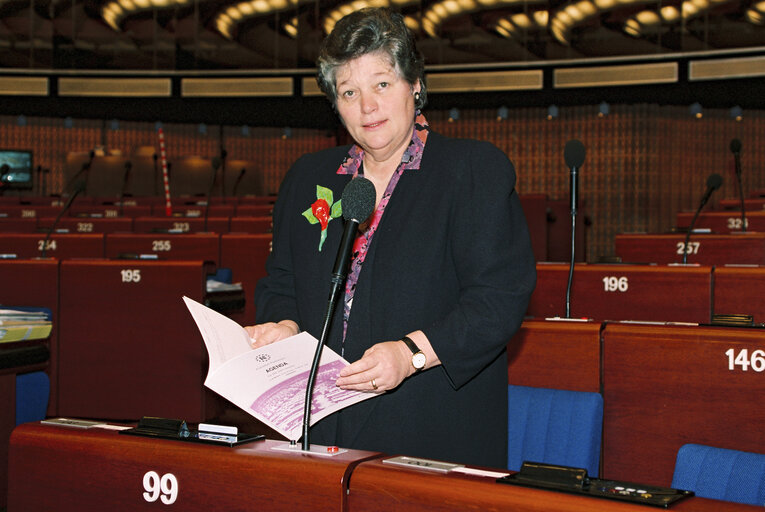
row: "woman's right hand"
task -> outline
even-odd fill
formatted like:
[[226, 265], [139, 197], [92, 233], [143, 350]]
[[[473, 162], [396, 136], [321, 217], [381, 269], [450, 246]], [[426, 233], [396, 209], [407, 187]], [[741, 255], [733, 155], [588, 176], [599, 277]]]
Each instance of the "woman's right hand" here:
[[245, 326], [244, 328], [250, 337], [252, 348], [258, 348], [295, 335], [299, 333], [299, 328], [296, 322], [289, 320], [284, 320], [277, 323], [271, 322], [249, 326]]

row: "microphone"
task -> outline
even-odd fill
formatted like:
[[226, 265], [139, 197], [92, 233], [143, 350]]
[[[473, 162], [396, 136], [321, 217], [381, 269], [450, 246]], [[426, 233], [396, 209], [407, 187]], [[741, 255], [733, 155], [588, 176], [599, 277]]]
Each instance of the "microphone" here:
[[217, 172], [221, 165], [221, 159], [217, 156], [212, 158], [212, 173], [209, 188], [208, 187], [205, 209], [203, 232], [207, 232], [208, 220], [208, 216], [210, 205], [212, 193], [214, 186]]
[[85, 182], [78, 182], [69, 198], [49, 229], [43, 242], [41, 257], [46, 258], [47, 246], [50, 238], [62, 216], [69, 210], [74, 200], [81, 192], [85, 190], [86, 186]]
[[227, 151], [221, 144], [220, 150], [221, 172], [221, 178], [220, 183], [221, 181], [220, 194], [222, 198], [225, 194], [226, 167]]
[[689, 250], [688, 243], [696, 221], [699, 214], [715, 190], [716, 191], [722, 184], [723, 180], [721, 176], [715, 173], [709, 176], [707, 180], [707, 188], [693, 217], [687, 232], [683, 248], [683, 264], [687, 264], [687, 257]]
[[242, 179], [245, 174], [246, 170], [246, 168], [242, 168], [235, 181], [232, 191], [232, 197], [237, 197], [237, 190]]
[[309, 433], [312, 393], [315, 379], [323, 346], [326, 341], [335, 307], [348, 272], [348, 267], [355, 238], [360, 224], [364, 222], [374, 211], [376, 198], [376, 193], [373, 182], [360, 176], [351, 180], [344, 188], [341, 201], [343, 216], [345, 223], [344, 230], [331, 276], [331, 290], [320, 340], [317, 345], [308, 379], [304, 408], [302, 446], [303, 451], [310, 451]]
[[126, 194], [127, 183], [131, 170], [132, 166], [132, 162], [129, 160], [127, 160], [124, 165], [124, 172], [122, 180], [121, 190], [120, 195], [120, 217], [123, 216], [124, 206], [124, 198]]
[[[95, 153], [92, 149], [89, 154], [89, 158], [88, 161], [84, 162], [81, 167], [72, 177], [63, 189], [64, 193], [72, 187], [80, 192], [84, 191], [86, 189], [87, 179], [87, 174], [92, 164], [95, 154]], [[85, 180], [82, 181], [82, 187], [80, 187], [78, 183], [76, 186], [75, 182], [82, 174], [86, 174]]]
[[570, 200], [571, 222], [571, 246], [570, 265], [566, 293], [565, 306], [566, 310], [565, 317], [570, 319], [570, 297], [575, 261], [576, 219], [578, 204], [578, 172], [585, 159], [586, 152], [584, 145], [578, 140], [574, 139], [568, 141], [564, 148], [564, 160], [570, 171]]
[[740, 139], [735, 138], [730, 141], [730, 149], [734, 156], [735, 168], [735, 172], [739, 191], [741, 212], [742, 228], [743, 233], [747, 231], [747, 223], [746, 219], [744, 198], [741, 175], [742, 175], [740, 156], [742, 145]]

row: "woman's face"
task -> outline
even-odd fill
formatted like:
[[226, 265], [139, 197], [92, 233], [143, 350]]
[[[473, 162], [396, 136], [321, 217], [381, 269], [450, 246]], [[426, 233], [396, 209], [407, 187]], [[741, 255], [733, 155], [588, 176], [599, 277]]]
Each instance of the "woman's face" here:
[[400, 76], [384, 53], [376, 52], [361, 56], [339, 67], [336, 73], [337, 109], [349, 133], [362, 148], [376, 160], [384, 161], [405, 150], [411, 138], [413, 128], [415, 107], [413, 94], [420, 89], [419, 80], [414, 87]]

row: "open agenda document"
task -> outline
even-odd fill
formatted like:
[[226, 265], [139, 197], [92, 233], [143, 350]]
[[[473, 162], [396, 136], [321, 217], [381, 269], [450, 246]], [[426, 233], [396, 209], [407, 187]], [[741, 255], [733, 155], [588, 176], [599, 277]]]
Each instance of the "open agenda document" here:
[[[249, 336], [243, 327], [229, 318], [187, 297], [183, 298], [202, 335], [209, 357], [209, 366], [205, 385], [290, 440], [298, 440], [302, 434], [302, 428], [305, 394], [309, 373], [318, 340], [306, 332], [257, 349], [251, 349]], [[333, 413], [358, 402], [377, 396], [376, 394], [341, 389], [334, 384], [341, 369], [349, 364], [335, 352], [324, 346], [314, 386], [311, 410], [311, 425]]]

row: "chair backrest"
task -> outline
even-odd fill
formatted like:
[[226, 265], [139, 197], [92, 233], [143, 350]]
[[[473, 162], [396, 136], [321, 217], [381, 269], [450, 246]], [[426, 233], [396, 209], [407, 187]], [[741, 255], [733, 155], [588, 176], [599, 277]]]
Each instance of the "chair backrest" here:
[[525, 460], [587, 469], [589, 476], [598, 477], [602, 433], [603, 403], [602, 397], [599, 393], [508, 385], [508, 469], [518, 471]]
[[32, 373], [20, 374], [16, 376], [16, 412], [15, 425], [28, 422], [37, 421], [45, 419], [47, 410], [50, 392], [50, 383], [48, 375], [42, 371], [30, 372]]
[[701, 497], [764, 506], [765, 502], [765, 454], [761, 454], [694, 444], [685, 444], [678, 451], [672, 483], [673, 488], [693, 491], [696, 495]]

